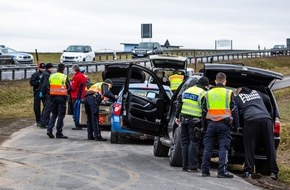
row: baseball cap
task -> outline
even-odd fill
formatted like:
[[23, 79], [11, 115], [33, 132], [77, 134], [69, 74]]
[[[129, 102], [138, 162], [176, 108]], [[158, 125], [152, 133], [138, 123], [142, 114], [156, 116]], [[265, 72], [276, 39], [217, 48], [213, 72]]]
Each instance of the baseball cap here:
[[107, 79], [103, 82], [111, 84], [112, 86], [113, 84], [113, 82], [109, 79]]
[[39, 66], [40, 69], [45, 69], [46, 67], [45, 63], [40, 63]]
[[47, 63], [46, 65], [46, 69], [53, 68], [53, 67], [52, 63]]
[[208, 86], [209, 84], [209, 79], [206, 77], [201, 77], [198, 81], [199, 84], [203, 86]]

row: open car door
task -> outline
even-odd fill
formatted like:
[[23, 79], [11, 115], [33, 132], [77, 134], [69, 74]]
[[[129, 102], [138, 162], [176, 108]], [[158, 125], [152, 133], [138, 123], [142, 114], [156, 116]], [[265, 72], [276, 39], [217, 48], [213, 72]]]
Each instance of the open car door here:
[[[122, 97], [122, 118], [123, 122], [122, 124], [122, 128], [156, 136], [161, 135], [164, 130], [167, 126], [165, 121], [168, 108], [170, 104], [170, 99], [166, 93], [162, 85], [158, 80], [155, 74], [150, 70], [146, 68], [139, 65], [131, 64], [128, 69], [126, 81]], [[137, 69], [141, 71], [146, 75], [149, 75], [156, 80], [159, 91], [158, 93], [150, 92], [144, 95], [142, 94], [137, 94], [132, 91], [130, 91], [129, 86], [130, 79], [132, 76], [132, 71]]]

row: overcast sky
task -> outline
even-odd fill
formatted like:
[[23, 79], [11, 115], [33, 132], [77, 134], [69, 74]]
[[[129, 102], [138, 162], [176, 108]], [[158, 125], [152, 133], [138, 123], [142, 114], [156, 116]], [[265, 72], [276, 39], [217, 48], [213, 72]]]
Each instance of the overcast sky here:
[[[150, 41], [156, 41], [163, 45], [168, 38], [171, 45], [180, 45], [184, 48], [207, 49], [215, 49], [215, 40], [226, 39], [233, 40], [233, 49], [258, 49], [258, 43], [263, 50], [263, 47], [270, 48], [277, 44], [286, 44], [286, 39], [290, 37], [290, 0], [158, 0], [45, 0], [0, 0], [0, 45], [5, 45], [17, 50], [32, 52], [36, 49], [40, 52], [60, 52], [72, 44], [91, 45], [96, 52], [104, 49], [123, 50], [121, 43], [141, 43], [141, 23], [152, 23], [153, 37]], [[150, 39], [143, 39], [144, 42]]]

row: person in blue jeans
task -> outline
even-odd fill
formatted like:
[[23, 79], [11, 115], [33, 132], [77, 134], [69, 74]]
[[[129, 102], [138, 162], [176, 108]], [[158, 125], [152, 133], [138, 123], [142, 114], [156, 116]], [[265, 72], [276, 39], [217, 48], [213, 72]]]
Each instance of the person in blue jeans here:
[[228, 151], [230, 147], [231, 138], [230, 131], [230, 125], [234, 124], [237, 129], [239, 126], [239, 119], [238, 110], [235, 104], [234, 100], [233, 91], [225, 88], [226, 82], [226, 75], [220, 71], [216, 76], [215, 82], [216, 86], [205, 93], [205, 97], [203, 103], [202, 121], [202, 125], [205, 130], [207, 122], [208, 124], [203, 141], [204, 149], [202, 163], [202, 177], [210, 176], [210, 160], [213, 153], [216, 138], [218, 140], [219, 148], [219, 155], [218, 178], [233, 178], [234, 176], [228, 172], [227, 164], [228, 160]]
[[183, 166], [182, 169], [183, 171], [194, 172], [198, 172], [199, 163], [198, 162], [198, 158], [199, 138], [195, 136], [195, 131], [194, 133], [196, 127], [200, 127], [200, 121], [202, 114], [202, 102], [206, 91], [209, 84], [209, 81], [207, 77], [201, 77], [197, 83], [193, 86], [184, 91], [180, 97], [178, 98], [176, 123], [181, 124], [181, 137]]

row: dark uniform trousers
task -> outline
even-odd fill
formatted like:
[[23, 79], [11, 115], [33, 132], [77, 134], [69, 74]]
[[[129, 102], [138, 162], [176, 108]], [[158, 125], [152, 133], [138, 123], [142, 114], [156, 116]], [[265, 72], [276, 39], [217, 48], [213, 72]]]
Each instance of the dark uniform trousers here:
[[217, 138], [218, 139], [219, 147], [219, 159], [218, 174], [223, 174], [227, 172], [227, 164], [228, 160], [227, 158], [228, 152], [230, 145], [231, 140], [230, 129], [228, 125], [224, 124], [223, 120], [218, 122], [210, 121], [205, 135], [203, 140], [204, 148], [202, 163], [202, 173], [206, 173], [205, 174], [209, 173], [210, 167], [210, 161], [213, 151], [215, 143], [215, 139]]
[[34, 111], [36, 122], [37, 124], [41, 124], [41, 101], [42, 103], [43, 104], [44, 104], [44, 100], [43, 99], [39, 97], [39, 91], [35, 90], [37, 91], [34, 91]]
[[51, 96], [51, 103], [52, 101], [51, 110], [52, 114], [50, 118], [47, 130], [47, 132], [51, 132], [51, 134], [57, 118], [56, 131], [57, 129], [56, 136], [61, 136], [63, 135], [62, 130], [63, 132], [63, 125], [64, 125], [63, 121], [65, 116], [66, 110], [66, 103], [67, 97], [65, 96]]
[[87, 126], [88, 138], [92, 138], [93, 137], [97, 138], [101, 138], [101, 133], [99, 125], [99, 101], [97, 97], [93, 94], [88, 94], [90, 95], [85, 96], [84, 101], [85, 105], [85, 109], [87, 116]]
[[245, 156], [246, 160], [245, 161], [245, 171], [248, 172], [253, 173], [255, 160], [254, 161], [255, 150], [257, 146], [257, 143], [261, 143], [261, 140], [263, 140], [264, 147], [266, 151], [266, 155], [269, 167], [269, 172], [272, 172], [276, 174], [278, 173], [278, 167], [276, 161], [276, 155], [274, 142], [273, 127], [273, 123], [271, 119], [266, 118], [262, 118], [262, 119], [251, 120], [249, 121], [245, 121], [244, 126], [244, 130], [243, 132], [244, 136]]
[[49, 123], [52, 106], [52, 103], [50, 95], [45, 95], [44, 100], [43, 98], [44, 106], [41, 117], [41, 127], [46, 127]]
[[183, 169], [197, 169], [199, 165], [198, 162], [198, 154], [199, 140], [194, 137], [194, 127], [197, 125], [193, 119], [194, 118], [188, 117], [180, 116], [181, 128], [181, 137], [182, 149]]

